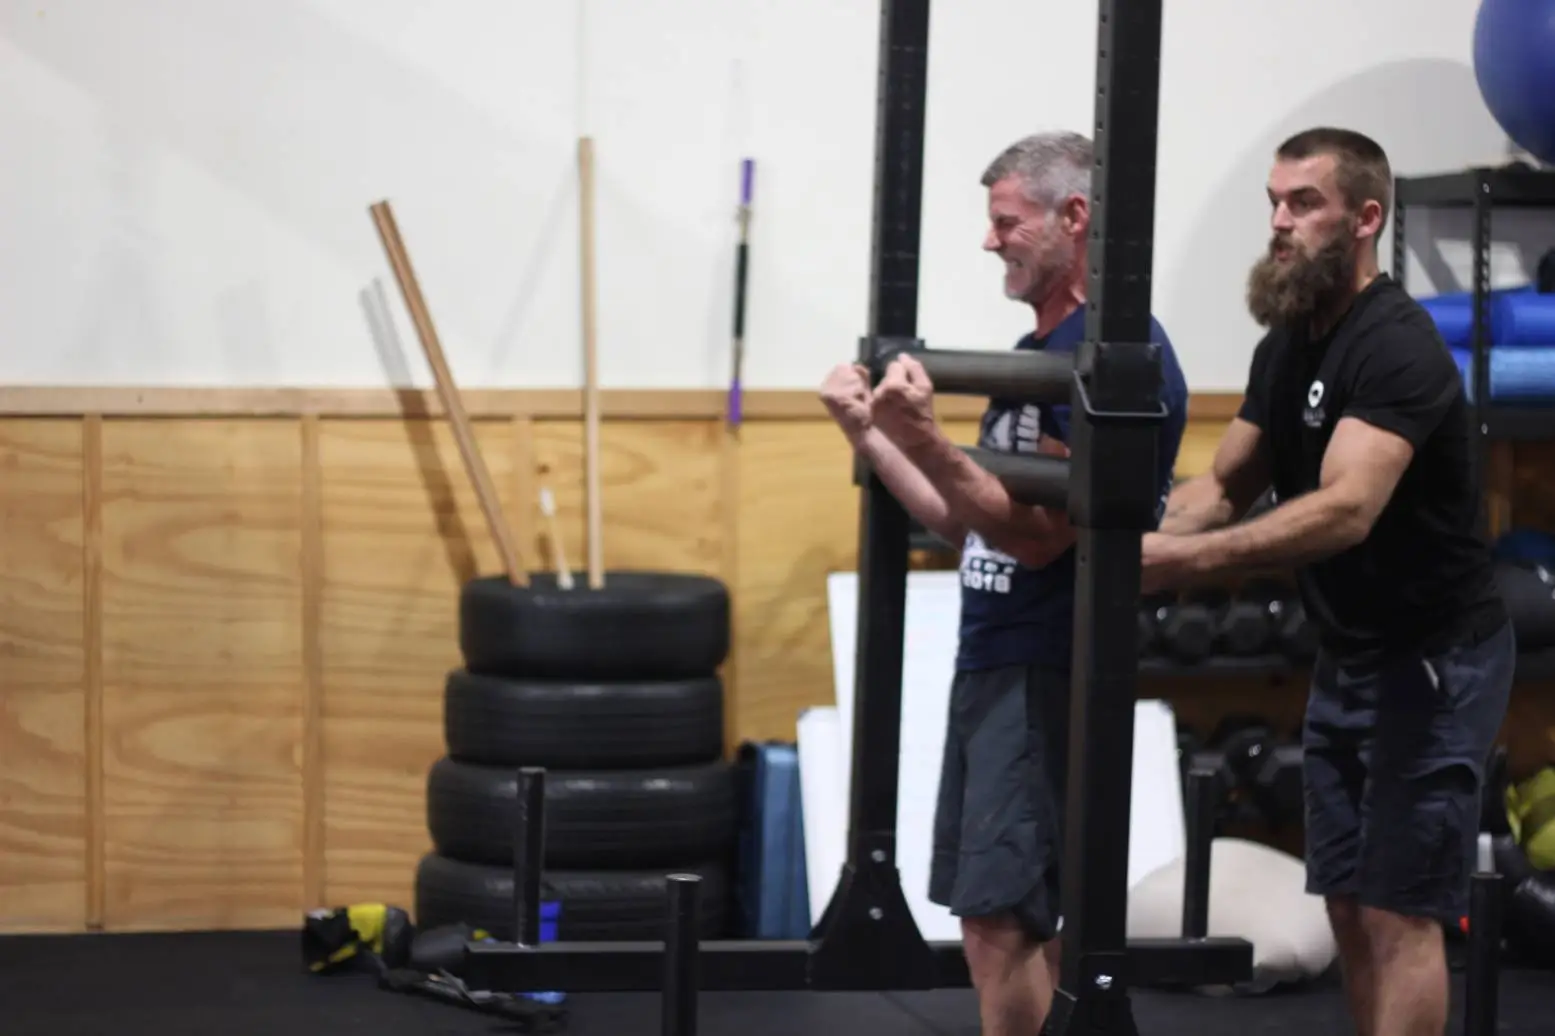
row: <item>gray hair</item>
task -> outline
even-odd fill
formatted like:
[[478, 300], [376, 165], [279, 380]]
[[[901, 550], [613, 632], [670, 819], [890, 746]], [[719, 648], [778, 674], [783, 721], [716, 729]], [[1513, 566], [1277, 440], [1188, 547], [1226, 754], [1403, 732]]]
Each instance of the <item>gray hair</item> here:
[[1024, 195], [1035, 203], [1053, 208], [1071, 195], [1089, 196], [1094, 155], [1092, 140], [1081, 134], [1068, 131], [1051, 131], [1029, 135], [1008, 146], [990, 163], [980, 179], [985, 188], [1012, 175], [1020, 177]]

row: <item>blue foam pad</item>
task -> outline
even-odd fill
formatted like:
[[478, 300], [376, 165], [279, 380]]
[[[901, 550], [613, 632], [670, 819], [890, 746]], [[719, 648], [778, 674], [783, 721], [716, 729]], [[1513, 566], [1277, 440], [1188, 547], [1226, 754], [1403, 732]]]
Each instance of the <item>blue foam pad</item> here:
[[[1555, 405], [1555, 338], [1549, 344], [1531, 345], [1496, 345], [1489, 352], [1490, 399], [1498, 403], [1543, 404]], [[1475, 398], [1475, 387], [1472, 377], [1472, 350], [1465, 348], [1453, 348], [1452, 352], [1464, 381], [1470, 399]]]
[[797, 745], [780, 742], [745, 742], [736, 755], [742, 777], [743, 818], [740, 836], [740, 875], [736, 886], [743, 939], [807, 939], [811, 927]]

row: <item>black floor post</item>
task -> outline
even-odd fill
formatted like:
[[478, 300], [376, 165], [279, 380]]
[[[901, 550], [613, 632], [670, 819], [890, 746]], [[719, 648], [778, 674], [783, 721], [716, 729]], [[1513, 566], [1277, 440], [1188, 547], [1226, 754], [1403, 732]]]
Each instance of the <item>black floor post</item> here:
[[[848, 858], [820, 925], [809, 973], [813, 989], [930, 989], [937, 983], [938, 965], [907, 907], [896, 863], [896, 842], [902, 670], [909, 526], [904, 509], [872, 472], [861, 471], [860, 540]], [[918, 299], [920, 217], [929, 17], [929, 0], [883, 0], [881, 8], [871, 300], [868, 335], [861, 344], [861, 360], [871, 362], [885, 339], [910, 344], [915, 336]]]
[[1218, 793], [1218, 775], [1212, 769], [1195, 767], [1188, 774], [1186, 796], [1187, 806], [1183, 914], [1183, 937], [1188, 938], [1202, 938], [1207, 936], [1212, 853]]
[[664, 984], [661, 996], [661, 1036], [695, 1036], [697, 1031], [698, 983], [698, 907], [700, 878], [696, 875], [672, 874], [667, 877], [667, 899], [664, 974]]
[[1472, 877], [1471, 888], [1464, 1012], [1464, 1036], [1494, 1036], [1498, 1026], [1499, 975], [1503, 903], [1503, 888], [1501, 876], [1495, 873], [1479, 872]]
[[1162, 0], [1100, 0], [1087, 295], [1086, 339], [1077, 357], [1071, 417], [1073, 463], [1069, 512], [1078, 531], [1070, 747], [1063, 882], [1063, 950], [1061, 979], [1044, 1032], [1052, 1036], [1136, 1036], [1128, 989], [1126, 922], [1133, 741], [1138, 668], [1137, 607], [1140, 585], [1140, 534], [1154, 525], [1159, 493], [1158, 434], [1162, 418], [1160, 346], [1152, 342], [1151, 299]]
[[540, 944], [541, 887], [544, 863], [544, 816], [545, 770], [541, 768], [523, 768], [518, 772], [514, 838], [514, 856], [515, 942], [521, 947], [534, 947]]

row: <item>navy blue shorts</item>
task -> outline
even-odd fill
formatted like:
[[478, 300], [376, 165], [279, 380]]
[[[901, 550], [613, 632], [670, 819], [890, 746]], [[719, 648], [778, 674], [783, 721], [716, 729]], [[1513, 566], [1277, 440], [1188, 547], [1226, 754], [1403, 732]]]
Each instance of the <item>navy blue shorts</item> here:
[[1507, 710], [1515, 663], [1515, 639], [1509, 624], [1487, 638], [1432, 656], [1415, 656], [1370, 666], [1345, 667], [1320, 654], [1316, 661], [1304, 728], [1304, 759], [1307, 891], [1318, 896], [1354, 897], [1360, 904], [1407, 916], [1429, 917], [1454, 926], [1467, 914], [1470, 877], [1476, 865], [1483, 774]]
[[1062, 821], [1066, 769], [1070, 684], [1069, 673], [1026, 666], [957, 672], [952, 685], [933, 840], [928, 898], [960, 917], [1012, 916], [1036, 942], [1049, 942], [1058, 930], [1061, 905], [1059, 867], [1063, 852]]

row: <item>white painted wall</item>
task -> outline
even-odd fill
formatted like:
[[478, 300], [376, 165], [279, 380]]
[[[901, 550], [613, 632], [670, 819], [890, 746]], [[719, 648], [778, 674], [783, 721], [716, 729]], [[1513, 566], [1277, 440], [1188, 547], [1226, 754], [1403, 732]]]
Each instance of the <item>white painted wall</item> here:
[[[575, 144], [581, 132], [597, 138], [600, 374], [607, 387], [721, 387], [726, 381], [738, 160], [753, 154], [758, 164], [747, 378], [752, 387], [810, 387], [853, 348], [866, 316], [878, 9], [872, 0], [65, 0], [0, 0], [0, 383], [370, 386], [430, 382], [366, 210], [375, 199], [391, 198], [457, 377], [464, 386], [571, 386], [581, 381]], [[1173, 0], [1166, 5], [1154, 298], [1196, 389], [1239, 389], [1256, 332], [1241, 304], [1244, 269], [1266, 238], [1262, 184], [1272, 146], [1289, 131], [1318, 122], [1342, 122], [1378, 135], [1404, 173], [1443, 170], [1504, 157], [1505, 141], [1478, 98], [1469, 61], [1475, 0], [1311, 0], [1301, 8], [1233, 0]], [[982, 166], [1008, 141], [1037, 127], [1091, 128], [1095, 3], [941, 0], [933, 10], [920, 329], [933, 345], [1002, 348], [1027, 327], [1027, 312], [1000, 297], [998, 268], [982, 254]], [[1415, 220], [1426, 269], [1440, 282], [1466, 271], [1462, 225]], [[399, 337], [375, 333], [374, 300], [386, 300]], [[1520, 277], [1515, 248], [1497, 257], [1497, 281]], [[1497, 233], [1526, 240], [1532, 232], [1504, 218]]]

